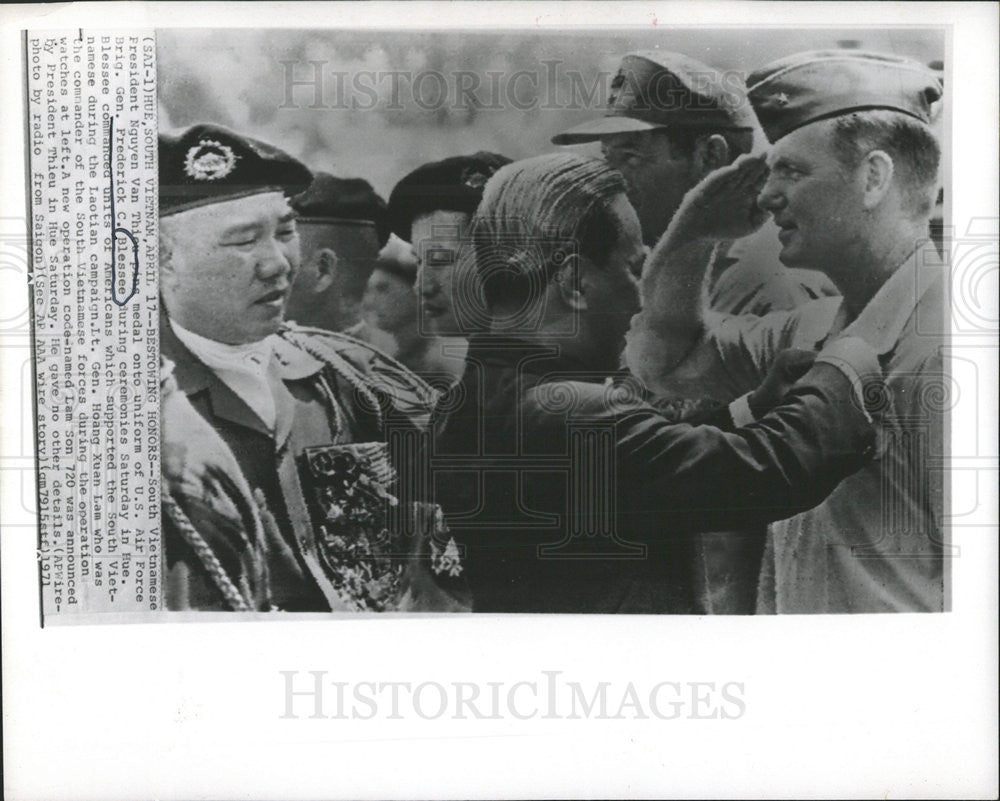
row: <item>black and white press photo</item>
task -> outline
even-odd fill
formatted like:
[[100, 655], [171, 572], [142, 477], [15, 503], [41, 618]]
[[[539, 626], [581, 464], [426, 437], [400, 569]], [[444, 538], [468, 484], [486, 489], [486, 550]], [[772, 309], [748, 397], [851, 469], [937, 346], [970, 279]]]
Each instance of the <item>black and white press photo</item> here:
[[995, 3], [926, 3], [437, 1], [83, 3], [0, 5], [0, 83], [5, 121], [0, 159], [0, 563], [5, 797], [21, 799], [642, 798], [995, 798], [997, 794], [997, 419], [1000, 23]]
[[692, 614], [940, 612], [950, 608], [943, 454], [950, 388], [943, 351], [948, 338], [942, 245], [949, 150], [944, 29], [705, 29], [555, 33], [177, 30], [157, 34], [160, 353], [163, 376], [163, 590], [166, 609], [310, 612], [371, 611]]

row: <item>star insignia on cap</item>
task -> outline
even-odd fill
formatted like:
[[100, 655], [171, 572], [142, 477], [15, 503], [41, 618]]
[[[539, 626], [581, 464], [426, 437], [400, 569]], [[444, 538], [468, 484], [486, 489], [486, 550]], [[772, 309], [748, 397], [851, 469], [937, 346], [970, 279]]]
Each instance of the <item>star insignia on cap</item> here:
[[788, 95], [783, 92], [779, 92], [773, 95], [773, 100], [774, 104], [780, 107], [784, 107], [788, 105], [790, 101]]
[[215, 140], [202, 140], [197, 144], [189, 149], [185, 158], [185, 173], [196, 180], [211, 181], [220, 179], [230, 174], [234, 169], [238, 158], [230, 147]]

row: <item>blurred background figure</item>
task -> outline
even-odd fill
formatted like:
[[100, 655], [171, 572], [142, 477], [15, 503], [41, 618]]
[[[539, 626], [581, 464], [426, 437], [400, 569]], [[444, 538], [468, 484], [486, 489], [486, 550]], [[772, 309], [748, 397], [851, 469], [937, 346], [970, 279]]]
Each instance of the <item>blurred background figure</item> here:
[[297, 220], [302, 254], [302, 266], [295, 279], [288, 302], [287, 318], [303, 325], [334, 331], [343, 331], [360, 323], [362, 296], [380, 250], [386, 243], [389, 236], [386, 204], [366, 180], [358, 178], [341, 179], [326, 173], [317, 173], [307, 191], [293, 199], [292, 204], [299, 216]]
[[464, 353], [451, 354], [435, 334], [421, 330], [419, 300], [414, 288], [417, 277], [418, 265], [411, 246], [393, 235], [376, 261], [364, 291], [362, 303], [362, 322], [346, 332], [378, 347], [436, 386], [446, 389], [460, 377]]
[[422, 165], [399, 181], [390, 195], [388, 206], [390, 225], [394, 234], [412, 244], [412, 251], [417, 265], [416, 292], [419, 299], [418, 326], [424, 336], [435, 338], [443, 360], [458, 365], [457, 381], [464, 359], [467, 335], [488, 326], [488, 318], [467, 236], [469, 223], [482, 197], [483, 188], [491, 176], [511, 159], [495, 153], [479, 152], [468, 156], [459, 156]]

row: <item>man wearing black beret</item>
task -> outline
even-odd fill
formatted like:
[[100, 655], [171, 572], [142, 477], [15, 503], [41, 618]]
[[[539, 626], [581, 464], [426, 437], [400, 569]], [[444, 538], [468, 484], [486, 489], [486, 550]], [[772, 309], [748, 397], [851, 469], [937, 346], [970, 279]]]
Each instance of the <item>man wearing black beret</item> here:
[[[313, 179], [307, 167], [279, 149], [215, 125], [197, 125], [180, 133], [160, 136], [161, 354], [173, 364], [177, 388], [230, 448], [250, 488], [258, 490], [273, 521], [266, 552], [270, 602], [283, 611], [307, 611], [393, 608], [397, 585], [373, 554], [375, 545], [354, 528], [352, 507], [337, 502], [345, 483], [358, 473], [371, 477], [374, 488], [392, 480], [385, 444], [389, 430], [423, 430], [436, 397], [424, 381], [383, 354], [351, 338], [283, 321], [291, 287], [300, 262], [298, 230], [288, 197], [304, 190]], [[191, 558], [191, 549], [166, 540], [167, 563]], [[354, 551], [338, 545], [337, 537], [349, 528]], [[206, 570], [205, 559], [191, 560], [191, 571]], [[175, 440], [186, 432], [171, 432]]]
[[331, 331], [344, 331], [360, 322], [361, 298], [379, 252], [389, 238], [386, 203], [363, 178], [339, 178], [324, 172], [317, 172], [309, 188], [290, 202], [296, 212], [302, 259], [302, 264], [293, 284], [286, 314], [287, 318], [305, 326], [312, 326]]
[[482, 197], [483, 188], [491, 176], [511, 159], [495, 153], [479, 152], [468, 156], [459, 156], [422, 165], [399, 181], [389, 197], [389, 219], [393, 232], [403, 240], [412, 244], [418, 263], [417, 291], [421, 300], [421, 330], [431, 334], [462, 337], [487, 324], [475, 272], [464, 260], [469, 252], [466, 246], [468, 224]]
[[[931, 462], [943, 452], [943, 415], [950, 384], [943, 370], [945, 270], [928, 236], [928, 225], [939, 186], [940, 146], [931, 127], [943, 93], [938, 77], [920, 63], [892, 55], [847, 50], [807, 52], [789, 56], [753, 72], [748, 79], [748, 94], [772, 147], [766, 158], [746, 158], [711, 176], [685, 198], [666, 239], [714, 243], [732, 235], [718, 224], [743, 218], [750, 231], [764, 209], [778, 226], [783, 264], [821, 271], [835, 283], [844, 297], [818, 299], [795, 310], [758, 317], [713, 317], [691, 301], [701, 276], [678, 273], [668, 258], [657, 267], [657, 281], [644, 285], [644, 301], [661, 309], [660, 336], [631, 343], [629, 365], [649, 382], [659, 381], [655, 364], [669, 348], [689, 348], [670, 373], [685, 376], [709, 393], [730, 397], [751, 387], [785, 347], [819, 348], [842, 333], [864, 339], [878, 355], [886, 380], [879, 411], [880, 457], [841, 483], [820, 506], [772, 526], [764, 558], [758, 597], [759, 612], [859, 612], [940, 611], [946, 608], [943, 468]], [[745, 421], [754, 420], [755, 412], [746, 407]]]

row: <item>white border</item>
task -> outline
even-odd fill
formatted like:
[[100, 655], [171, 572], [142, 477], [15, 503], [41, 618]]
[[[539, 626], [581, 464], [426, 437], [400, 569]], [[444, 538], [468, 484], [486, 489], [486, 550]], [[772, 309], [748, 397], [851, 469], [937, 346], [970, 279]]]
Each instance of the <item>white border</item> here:
[[[975, 369], [979, 429], [964, 414], [953, 422], [953, 443], [965, 443], [963, 487], [975, 476], [980, 506], [955, 538], [964, 550], [954, 566], [953, 614], [931, 616], [735, 618], [526, 617], [229, 624], [138, 625], [39, 629], [33, 530], [6, 526], [2, 542], [5, 796], [20, 799], [100, 798], [557, 797], [997, 797], [997, 565], [995, 465], [997, 432], [995, 339], [985, 348], [966, 352]], [[318, 27], [472, 28], [496, 25], [558, 31], [574, 25], [731, 25], [743, 17], [757, 25], [954, 25], [949, 91], [955, 136], [953, 224], [963, 234], [973, 219], [983, 219], [995, 242], [997, 210], [997, 8], [994, 4], [832, 3], [620, 3], [413, 3], [392, 4], [90, 4], [0, 8], [3, 146], [0, 150], [0, 218], [25, 217], [20, 28], [133, 27]], [[516, 681], [538, 679], [541, 669], [561, 670], [580, 682], [743, 681], [748, 712], [736, 721], [282, 721], [281, 669], [330, 671], [346, 680]], [[24, 425], [20, 366], [2, 346], [3, 453], [17, 453]], [[4, 525], [20, 502], [23, 459], [2, 462]], [[27, 296], [7, 291], [0, 298], [5, 320], [25, 307]]]

